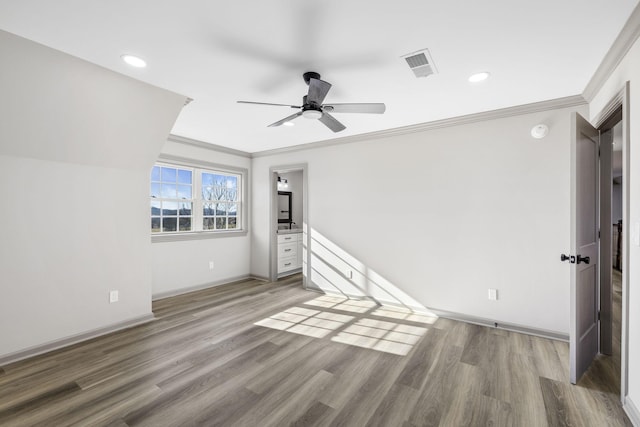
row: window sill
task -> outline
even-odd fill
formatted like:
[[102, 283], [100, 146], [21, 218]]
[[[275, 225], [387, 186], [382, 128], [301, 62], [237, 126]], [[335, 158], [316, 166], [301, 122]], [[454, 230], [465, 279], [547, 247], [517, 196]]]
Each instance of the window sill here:
[[210, 239], [247, 236], [249, 230], [236, 230], [234, 231], [208, 232], [204, 231], [196, 232], [187, 232], [171, 234], [155, 234], [151, 235], [151, 242], [154, 243], [181, 241], [203, 240]]

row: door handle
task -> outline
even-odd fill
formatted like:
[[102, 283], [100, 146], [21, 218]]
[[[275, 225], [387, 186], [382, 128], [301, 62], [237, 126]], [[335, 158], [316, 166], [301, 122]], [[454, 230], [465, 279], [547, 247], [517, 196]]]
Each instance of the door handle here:
[[567, 261], [568, 261], [572, 264], [576, 263], [576, 259], [575, 256], [561, 254], [560, 259], [562, 262]]
[[577, 264], [581, 264], [579, 263], [584, 262], [585, 264], [589, 264], [590, 262], [590, 257], [583, 257], [580, 255], [578, 255], [577, 258]]

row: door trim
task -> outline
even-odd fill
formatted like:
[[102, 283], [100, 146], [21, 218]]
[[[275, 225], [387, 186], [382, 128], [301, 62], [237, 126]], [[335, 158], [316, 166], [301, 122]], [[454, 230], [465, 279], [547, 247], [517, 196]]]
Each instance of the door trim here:
[[629, 187], [630, 165], [629, 159], [630, 137], [629, 103], [630, 99], [630, 82], [626, 81], [622, 88], [602, 109], [594, 118], [592, 122], [597, 129], [604, 127], [618, 109], [622, 110], [622, 138], [623, 174], [622, 178], [623, 186], [623, 207], [622, 211], [623, 221], [622, 264], [622, 307], [621, 330], [621, 366], [620, 379], [621, 383], [620, 398], [623, 404], [628, 394], [628, 359], [629, 325], [628, 321], [629, 305], [628, 297], [629, 289], [628, 279], [629, 275], [629, 229], [630, 215], [629, 211], [630, 191]]

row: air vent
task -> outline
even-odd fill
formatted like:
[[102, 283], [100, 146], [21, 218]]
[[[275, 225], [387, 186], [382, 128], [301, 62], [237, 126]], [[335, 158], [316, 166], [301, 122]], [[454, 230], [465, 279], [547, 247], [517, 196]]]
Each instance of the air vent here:
[[437, 73], [437, 70], [428, 50], [427, 48], [422, 50], [405, 55], [402, 56], [406, 61], [410, 68], [412, 70], [416, 77], [426, 77], [433, 74]]

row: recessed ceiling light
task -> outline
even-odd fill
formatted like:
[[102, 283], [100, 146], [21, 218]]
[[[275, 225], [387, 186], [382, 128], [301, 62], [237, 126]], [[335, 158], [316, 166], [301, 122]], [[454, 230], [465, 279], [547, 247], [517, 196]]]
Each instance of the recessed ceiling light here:
[[291, 127], [295, 126], [295, 123], [291, 121], [289, 121], [282, 124], [285, 126]]
[[473, 83], [480, 82], [485, 80], [490, 76], [490, 72], [480, 72], [469, 76], [468, 81]]
[[138, 68], [143, 68], [147, 66], [146, 61], [136, 56], [128, 54], [123, 54], [125, 55], [121, 55], [122, 60], [129, 65]]

